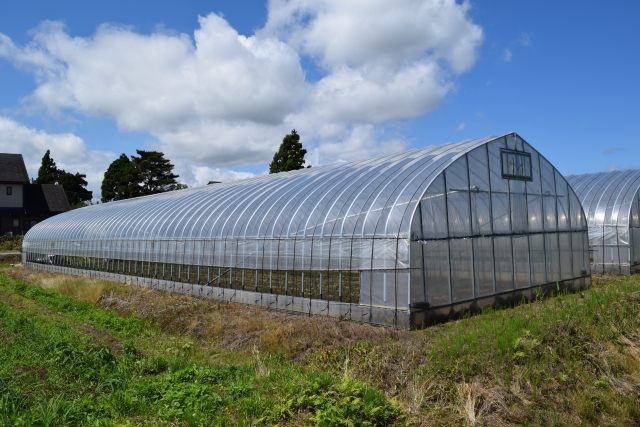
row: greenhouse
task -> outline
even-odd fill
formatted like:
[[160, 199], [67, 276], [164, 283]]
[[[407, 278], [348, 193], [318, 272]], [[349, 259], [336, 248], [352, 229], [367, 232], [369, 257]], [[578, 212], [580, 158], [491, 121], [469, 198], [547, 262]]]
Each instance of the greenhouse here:
[[36, 225], [23, 239], [23, 262], [30, 267], [122, 281], [202, 297], [312, 315], [328, 315], [356, 321], [404, 328], [419, 327], [493, 304], [505, 304], [562, 288], [577, 289], [590, 285], [590, 273], [587, 226], [579, 200], [562, 175], [542, 156], [514, 132], [503, 136], [451, 143], [371, 158], [95, 205], [59, 215]]
[[587, 220], [591, 250], [591, 268], [594, 273], [625, 274], [633, 274], [640, 271], [640, 170], [625, 170], [568, 176], [567, 179], [581, 201]]

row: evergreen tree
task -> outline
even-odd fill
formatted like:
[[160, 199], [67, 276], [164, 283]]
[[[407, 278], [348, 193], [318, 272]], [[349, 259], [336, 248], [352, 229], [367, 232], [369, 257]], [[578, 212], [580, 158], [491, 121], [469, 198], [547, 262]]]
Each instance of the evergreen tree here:
[[173, 165], [169, 160], [164, 158], [164, 153], [155, 151], [136, 150], [138, 155], [129, 157], [124, 153], [110, 165], [105, 173], [101, 188], [102, 194], [101, 202], [106, 202], [153, 194], [187, 188], [187, 186], [177, 181], [178, 175], [173, 174]]
[[70, 205], [74, 208], [85, 206], [87, 202], [91, 201], [93, 194], [86, 187], [89, 183], [85, 180], [86, 176], [77, 172], [75, 175], [58, 168], [48, 149], [42, 159], [42, 163], [38, 171], [38, 177], [31, 183], [38, 184], [58, 184], [62, 186], [64, 190]]
[[164, 158], [164, 153], [155, 151], [136, 150], [137, 156], [130, 156], [140, 176], [140, 183], [142, 195], [149, 195], [174, 190], [179, 184], [176, 180], [179, 176], [172, 173], [174, 165], [170, 163], [170, 160]]
[[41, 165], [38, 171], [38, 176], [34, 182], [36, 184], [55, 184], [58, 180], [61, 171], [57, 167], [55, 161], [51, 158], [50, 154], [50, 150], [47, 150], [44, 156], [43, 156]]
[[107, 202], [117, 200], [121, 200], [139, 196], [142, 194], [139, 184], [140, 180], [140, 176], [135, 166], [126, 154], [122, 153], [120, 157], [112, 162], [105, 173], [101, 188], [101, 198], [102, 202]]
[[60, 175], [57, 182], [62, 185], [67, 196], [68, 201], [72, 208], [76, 208], [86, 206], [87, 202], [90, 202], [93, 196], [92, 192], [85, 187], [89, 184], [85, 179], [87, 175], [78, 173], [74, 175], [63, 170], [60, 170]]
[[279, 149], [275, 154], [273, 160], [270, 164], [269, 169], [269, 173], [275, 173], [296, 170], [304, 168], [305, 159], [304, 158], [307, 152], [299, 141], [300, 141], [300, 137], [294, 128], [289, 135], [288, 134], [284, 137]]

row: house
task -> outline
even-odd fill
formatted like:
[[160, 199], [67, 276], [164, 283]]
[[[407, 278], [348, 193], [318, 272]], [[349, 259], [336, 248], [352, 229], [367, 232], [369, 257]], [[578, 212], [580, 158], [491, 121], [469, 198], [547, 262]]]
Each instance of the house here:
[[37, 223], [56, 214], [69, 211], [70, 206], [63, 188], [61, 185], [31, 184], [29, 178], [22, 155], [14, 154], [0, 153], [0, 235], [10, 234], [17, 235], [24, 234]]

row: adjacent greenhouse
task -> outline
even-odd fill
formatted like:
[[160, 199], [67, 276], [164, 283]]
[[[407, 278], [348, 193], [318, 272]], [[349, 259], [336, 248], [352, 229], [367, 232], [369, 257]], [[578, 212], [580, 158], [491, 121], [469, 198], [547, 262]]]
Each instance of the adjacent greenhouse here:
[[23, 261], [30, 267], [100, 277], [204, 297], [314, 315], [331, 315], [363, 322], [407, 328], [444, 320], [461, 312], [496, 303], [502, 304], [560, 287], [574, 289], [590, 285], [587, 225], [578, 199], [558, 170], [514, 132], [503, 136], [447, 144], [351, 162], [330, 165], [91, 206], [53, 217], [35, 226], [23, 239]]
[[593, 272], [616, 274], [633, 274], [640, 271], [640, 170], [627, 170], [568, 176], [568, 181], [578, 195], [583, 207], [587, 219], [591, 249], [591, 267]]

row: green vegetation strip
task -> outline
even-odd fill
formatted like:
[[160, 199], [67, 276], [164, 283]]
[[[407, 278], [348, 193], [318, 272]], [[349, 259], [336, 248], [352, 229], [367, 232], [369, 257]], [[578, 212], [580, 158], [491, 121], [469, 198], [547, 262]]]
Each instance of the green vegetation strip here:
[[[640, 425], [640, 276], [597, 278], [594, 287], [575, 294], [538, 295], [536, 301], [507, 309], [486, 310], [479, 315], [418, 331], [395, 331], [388, 335], [370, 326], [336, 322], [329, 328], [319, 328], [315, 318], [280, 326], [282, 319], [260, 312], [250, 312], [260, 329], [238, 322], [220, 327], [202, 323], [192, 330], [185, 326], [201, 320], [203, 313], [221, 308], [202, 300], [196, 313], [169, 308], [187, 303], [185, 298], [150, 292], [146, 297], [163, 301], [150, 316], [148, 305], [131, 298], [124, 315], [41, 288], [8, 277], [25, 277], [82, 298], [97, 302], [102, 294], [125, 301], [131, 290], [126, 287], [96, 287], [96, 292], [75, 292], [78, 286], [89, 286], [81, 279], [64, 279], [54, 275], [21, 275], [27, 272], [12, 266], [0, 271], [0, 425], [314, 425], [318, 426], [473, 425]], [[217, 342], [233, 343], [246, 336], [253, 339], [257, 347], [218, 346]], [[348, 337], [334, 345], [335, 331], [346, 331]], [[224, 316], [241, 316], [235, 311], [225, 311]], [[180, 331], [174, 337], [166, 331]], [[209, 326], [215, 333], [202, 331]]]
[[404, 371], [391, 372], [390, 376], [401, 377], [412, 384], [405, 388], [405, 401], [415, 400], [428, 425], [458, 425], [463, 420], [472, 425], [500, 425], [504, 422], [527, 425], [640, 425], [640, 274], [629, 277], [615, 277], [582, 292], [549, 296], [539, 295], [537, 301], [506, 309], [487, 309], [481, 314], [458, 321], [413, 332], [410, 340], [397, 344], [377, 345], [364, 341], [343, 347], [329, 355], [318, 353], [314, 362], [315, 368], [337, 373], [348, 360], [355, 376], [379, 387], [401, 387], [398, 380], [383, 377], [381, 366], [405, 365]]
[[[273, 356], [263, 360], [259, 354], [243, 363], [216, 366], [200, 363], [192, 344], [187, 343], [162, 354], [144, 355], [136, 345], [150, 338], [161, 347], [175, 347], [175, 340], [135, 316], [121, 317], [111, 312], [60, 295], [54, 291], [15, 281], [0, 273], [0, 416], [0, 425], [12, 426], [137, 425], [180, 425], [197, 426], [290, 423], [323, 426], [351, 426], [402, 425], [404, 418], [396, 403], [387, 399], [380, 392], [348, 378], [307, 372], [281, 357]], [[96, 343], [110, 333], [113, 340], [125, 340], [121, 354], [114, 354], [109, 346]]]
[[0, 236], [0, 251], [20, 251], [22, 247], [23, 236], [13, 236], [12, 237], [6, 236]]

